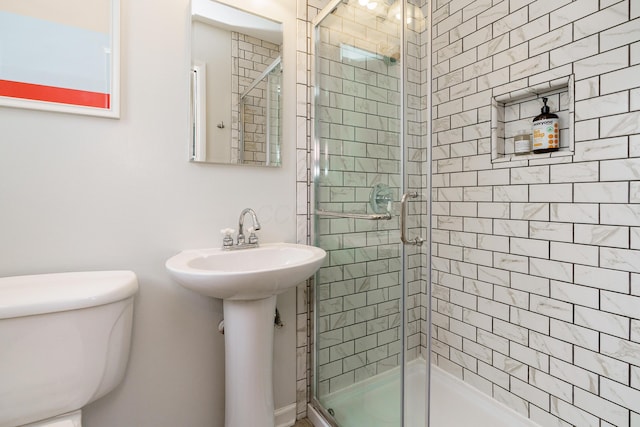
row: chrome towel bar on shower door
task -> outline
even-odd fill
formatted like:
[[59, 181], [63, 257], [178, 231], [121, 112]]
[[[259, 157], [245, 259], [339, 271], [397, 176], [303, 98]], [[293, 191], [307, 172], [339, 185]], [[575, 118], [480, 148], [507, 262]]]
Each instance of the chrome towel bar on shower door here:
[[390, 220], [393, 216], [388, 212], [380, 214], [351, 213], [347, 212], [334, 212], [317, 209], [316, 214], [320, 216], [334, 217], [343, 218], [348, 218], [370, 220]]
[[417, 236], [413, 239], [407, 241], [406, 234], [406, 219], [407, 211], [406, 213], [407, 199], [410, 198], [416, 198], [420, 195], [416, 192], [407, 192], [402, 195], [401, 202], [401, 212], [400, 219], [401, 239], [402, 243], [407, 244], [418, 246], [422, 246], [425, 240], [421, 237]]

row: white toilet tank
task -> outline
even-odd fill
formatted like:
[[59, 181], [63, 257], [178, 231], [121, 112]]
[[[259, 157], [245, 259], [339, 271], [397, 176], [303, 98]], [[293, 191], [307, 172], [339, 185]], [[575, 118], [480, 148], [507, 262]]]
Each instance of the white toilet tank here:
[[137, 276], [131, 271], [103, 271], [49, 274], [0, 278], [0, 427], [14, 427], [43, 420], [75, 411], [110, 392], [124, 378], [130, 347], [134, 296], [138, 289]]

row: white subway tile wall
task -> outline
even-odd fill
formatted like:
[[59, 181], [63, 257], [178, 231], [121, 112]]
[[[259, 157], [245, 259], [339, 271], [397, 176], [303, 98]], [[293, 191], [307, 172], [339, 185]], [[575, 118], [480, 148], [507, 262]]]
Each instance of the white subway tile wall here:
[[[427, 31], [415, 38], [415, 69], [408, 73], [416, 79], [406, 86], [415, 96], [410, 129], [417, 130], [408, 139], [416, 164], [409, 167], [411, 184], [424, 190], [430, 177], [433, 187], [432, 282], [432, 362], [542, 425], [640, 427], [640, 175], [640, 79], [640, 2], [633, 0], [435, 0], [432, 6], [432, 46], [427, 45]], [[572, 76], [574, 80], [575, 126], [568, 151], [563, 156], [533, 155], [491, 163], [492, 98], [508, 94], [521, 94], [529, 88]], [[310, 22], [327, 0], [299, 0], [298, 83], [298, 159], [306, 159], [307, 170], [299, 170], [298, 240], [310, 243], [312, 194], [311, 91]], [[303, 415], [312, 378], [309, 369], [311, 357], [310, 283], [299, 296], [299, 336], [298, 412]], [[359, 350], [368, 348], [373, 359], [378, 353], [365, 327], [349, 329]], [[425, 319], [429, 302], [422, 292], [414, 319]], [[516, 120], [530, 117], [504, 103], [504, 117]], [[327, 302], [325, 323], [351, 322], [351, 318], [332, 317], [333, 306]], [[351, 347], [344, 349], [342, 337], [325, 336], [336, 341], [335, 357], [349, 354]], [[411, 256], [413, 266], [427, 266], [425, 251]], [[329, 362], [323, 372], [342, 380], [337, 367]], [[368, 120], [361, 131], [378, 130], [379, 120]], [[365, 361], [346, 357], [340, 365], [353, 367]], [[425, 272], [416, 269], [417, 286], [423, 287]], [[432, 158], [432, 177], [426, 176], [429, 168], [419, 162]], [[421, 352], [427, 347], [426, 331], [421, 330]], [[386, 243], [377, 232], [370, 236], [377, 245]], [[371, 106], [339, 105], [362, 112]], [[416, 213], [427, 214], [425, 204], [416, 204]], [[354, 83], [368, 83], [365, 76], [354, 76]], [[345, 158], [337, 160], [346, 168], [351, 167]], [[425, 67], [431, 54], [432, 70]], [[411, 326], [418, 331], [424, 321]]]
[[[246, 90], [280, 54], [281, 46], [244, 34], [236, 32], [231, 32], [232, 52], [232, 122], [231, 126], [232, 146], [236, 149], [239, 145], [240, 131], [240, 97]], [[267, 98], [266, 91], [270, 89], [265, 80], [260, 83], [246, 96], [243, 103], [245, 124], [243, 131], [244, 135], [244, 141], [243, 162], [247, 164], [264, 164], [266, 160], [266, 132], [267, 112], [277, 112], [278, 109], [267, 109], [266, 102]], [[238, 149], [231, 152], [237, 153]], [[239, 159], [231, 159], [235, 161]]]
[[[637, 93], [640, 82], [637, 66], [640, 31], [636, 0], [612, 1], [478, 1], [441, 0], [434, 3], [433, 24], [434, 98], [434, 196], [434, 290], [433, 359], [438, 365], [542, 425], [636, 426], [640, 419], [640, 383], [634, 377], [640, 362], [640, 340], [636, 330], [640, 313], [640, 300], [633, 284], [640, 269], [640, 253], [637, 239], [640, 214], [638, 199], [640, 117]], [[574, 75], [575, 123], [574, 139], [566, 142], [567, 156], [510, 156], [509, 142], [495, 143], [504, 161], [481, 168], [470, 167], [470, 157], [490, 153], [483, 141], [484, 135], [503, 121], [506, 139], [520, 127], [528, 127], [540, 100], [529, 105], [502, 100], [501, 111], [493, 125], [489, 118], [473, 121], [474, 132], [467, 132], [467, 117], [480, 117], [482, 109], [492, 108], [492, 99]], [[559, 100], [549, 97], [568, 131], [568, 120], [561, 91]], [[462, 27], [476, 29], [461, 44], [452, 20]], [[477, 90], [457, 93], [447, 82]], [[469, 251], [469, 247], [491, 252], [493, 257], [480, 256]], [[453, 153], [453, 144], [465, 144], [466, 153]], [[472, 320], [475, 314], [488, 317], [481, 323]], [[458, 204], [477, 203], [477, 211]], [[478, 201], [479, 188], [487, 195]], [[460, 270], [460, 252], [466, 267]], [[463, 289], [452, 275], [462, 278]], [[464, 58], [477, 58], [474, 62], [460, 61]]]

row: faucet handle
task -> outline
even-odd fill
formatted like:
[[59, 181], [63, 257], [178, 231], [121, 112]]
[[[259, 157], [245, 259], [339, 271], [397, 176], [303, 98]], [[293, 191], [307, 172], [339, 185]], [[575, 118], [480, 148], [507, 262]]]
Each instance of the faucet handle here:
[[231, 236], [232, 233], [234, 233], [234, 230], [230, 228], [220, 229], [221, 234], [223, 234], [223, 248], [225, 247], [229, 247], [233, 246], [233, 239]]
[[247, 230], [250, 234], [248, 239], [248, 243], [251, 244], [257, 244], [258, 242], [258, 238], [254, 231], [257, 230], [253, 227], [249, 227]]

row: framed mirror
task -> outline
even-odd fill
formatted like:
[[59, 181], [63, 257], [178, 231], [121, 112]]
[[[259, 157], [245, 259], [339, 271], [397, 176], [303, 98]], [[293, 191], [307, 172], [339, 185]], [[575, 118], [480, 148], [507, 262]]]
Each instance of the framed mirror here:
[[211, 0], [192, 0], [191, 13], [191, 79], [190, 160], [197, 162], [267, 166], [281, 166], [282, 126], [282, 61], [283, 27], [281, 23]]

